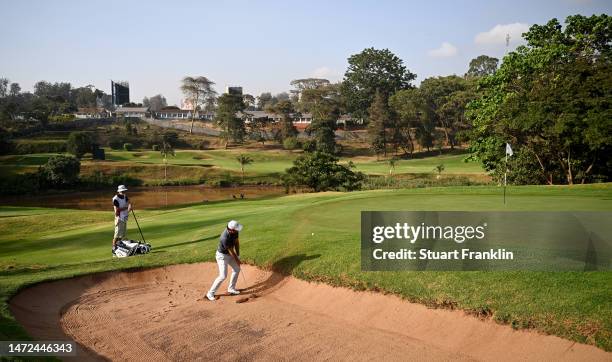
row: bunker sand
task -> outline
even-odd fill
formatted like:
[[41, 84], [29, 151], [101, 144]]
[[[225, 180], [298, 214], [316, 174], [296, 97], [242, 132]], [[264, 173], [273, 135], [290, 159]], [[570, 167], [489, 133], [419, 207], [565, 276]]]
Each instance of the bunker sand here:
[[[582, 360], [586, 361], [611, 360], [612, 354], [594, 347], [528, 331], [517, 331], [490, 321], [482, 321], [458, 311], [436, 310], [404, 301], [394, 296], [368, 292], [360, 292], [302, 281], [246, 265], [247, 287], [241, 277], [238, 283], [244, 294], [258, 296], [243, 303], [234, 303], [240, 297], [218, 292], [219, 300], [211, 302], [202, 297], [217, 273], [216, 263], [202, 263], [171, 266], [141, 271], [103, 273], [35, 285], [22, 291], [9, 302], [14, 316], [34, 338], [41, 340], [60, 340], [73, 339], [79, 343], [78, 360], [150, 361], [191, 360], [278, 360], [338, 360], [413, 360]], [[226, 290], [227, 280], [220, 290]]]

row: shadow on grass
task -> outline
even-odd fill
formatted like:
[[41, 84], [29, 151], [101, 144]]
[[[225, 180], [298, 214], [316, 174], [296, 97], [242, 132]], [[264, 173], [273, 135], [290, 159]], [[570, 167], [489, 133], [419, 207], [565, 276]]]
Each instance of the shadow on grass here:
[[244, 293], [266, 294], [272, 291], [275, 287], [279, 286], [286, 277], [292, 274], [292, 272], [298, 265], [304, 261], [316, 259], [320, 257], [320, 254], [307, 255], [305, 254], [296, 254], [298, 255], [287, 256], [276, 261], [271, 268], [273, 272], [266, 280], [257, 283], [243, 290]]
[[182, 242], [171, 244], [167, 244], [157, 247], [153, 245], [153, 252], [164, 249], [182, 246], [188, 245], [200, 242], [216, 239], [218, 237], [215, 235], [195, 240]]

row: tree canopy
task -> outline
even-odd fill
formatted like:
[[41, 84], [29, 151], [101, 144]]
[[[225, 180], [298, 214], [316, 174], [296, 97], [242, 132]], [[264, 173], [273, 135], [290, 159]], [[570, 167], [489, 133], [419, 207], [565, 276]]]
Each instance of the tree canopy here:
[[355, 118], [367, 118], [369, 108], [374, 99], [377, 89], [386, 100], [391, 95], [402, 89], [407, 89], [411, 87], [410, 82], [416, 78], [416, 75], [412, 73], [403, 65], [403, 61], [393, 53], [387, 49], [380, 50], [372, 48], [366, 48], [361, 53], [352, 55], [348, 59], [349, 66], [345, 73], [342, 85], [342, 91], [343, 95], [346, 100], [347, 109]]
[[486, 169], [499, 176], [505, 168], [504, 159], [504, 143], [511, 143], [516, 155], [510, 158], [508, 179], [517, 183], [563, 183], [590, 182], [600, 180], [608, 180], [612, 166], [610, 159], [612, 140], [612, 69], [611, 64], [612, 18], [607, 15], [595, 15], [588, 17], [576, 15], [567, 17], [564, 29], [556, 18], [543, 25], [534, 25], [523, 36], [528, 43], [505, 56], [501, 67], [492, 75], [481, 79], [482, 97], [469, 104], [469, 118], [474, 125], [470, 136], [472, 158], [481, 161]]

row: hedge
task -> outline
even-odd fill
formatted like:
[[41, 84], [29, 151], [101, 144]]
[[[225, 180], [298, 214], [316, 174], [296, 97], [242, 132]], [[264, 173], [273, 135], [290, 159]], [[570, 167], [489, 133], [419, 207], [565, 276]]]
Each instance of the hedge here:
[[17, 141], [12, 141], [13, 145], [11, 153], [23, 155], [24, 154], [47, 153], [62, 153], [66, 152], [66, 140], [15, 140]]

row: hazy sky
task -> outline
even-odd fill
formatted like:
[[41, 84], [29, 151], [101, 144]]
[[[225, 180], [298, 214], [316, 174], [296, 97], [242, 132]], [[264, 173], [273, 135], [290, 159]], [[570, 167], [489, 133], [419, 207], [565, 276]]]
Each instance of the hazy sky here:
[[302, 1], [58, 1], [0, 0], [0, 75], [20, 84], [24, 90], [30, 90], [37, 80], [72, 82], [73, 86], [93, 85], [110, 93], [110, 79], [130, 81], [131, 101], [140, 102], [143, 97], [162, 93], [170, 104], [180, 104], [180, 79], [186, 75], [204, 75], [216, 82], [216, 90], [221, 93], [227, 85], [241, 85], [247, 93], [257, 95], [265, 91], [276, 93], [288, 90], [291, 79], [315, 76], [340, 81], [347, 66], [347, 58], [367, 47], [388, 48], [402, 59], [409, 70], [417, 74], [417, 83], [430, 76], [466, 73], [469, 60], [481, 54], [502, 57], [505, 49], [505, 33], [511, 33], [511, 50], [519, 43], [521, 33], [534, 23], [542, 24], [554, 17], [562, 21], [570, 14], [610, 14], [611, 0], [425, 1]]

